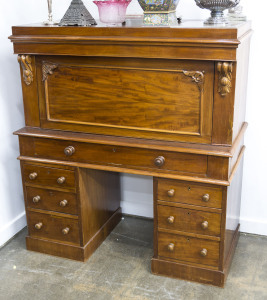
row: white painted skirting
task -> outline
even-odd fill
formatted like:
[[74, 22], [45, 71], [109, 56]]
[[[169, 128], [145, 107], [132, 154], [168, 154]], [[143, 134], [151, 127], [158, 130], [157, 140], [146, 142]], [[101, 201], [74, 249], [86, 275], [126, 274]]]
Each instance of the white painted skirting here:
[[267, 236], [267, 220], [259, 220], [243, 218], [241, 216], [240, 222], [241, 226], [240, 227], [240, 231], [242, 232], [254, 234]]
[[2, 246], [9, 240], [17, 233], [21, 230], [26, 226], [26, 217], [25, 212], [22, 213], [18, 215], [18, 216], [1, 228], [0, 229], [0, 247]]

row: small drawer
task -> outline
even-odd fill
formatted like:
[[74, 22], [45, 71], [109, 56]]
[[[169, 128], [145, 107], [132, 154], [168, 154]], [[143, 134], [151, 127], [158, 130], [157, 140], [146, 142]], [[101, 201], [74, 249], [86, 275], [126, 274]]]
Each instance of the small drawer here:
[[70, 243], [75, 244], [79, 244], [80, 240], [79, 235], [79, 231], [78, 220], [76, 219], [61, 217], [40, 213], [34, 212], [30, 211], [32, 212], [28, 212], [28, 225], [29, 235], [32, 237], [36, 237], [46, 239], [61, 241]]
[[176, 202], [194, 205], [209, 207], [218, 208], [222, 208], [222, 187], [212, 185], [202, 184], [198, 184], [190, 182], [181, 181], [175, 180], [169, 180], [158, 178], [158, 186], [157, 199], [163, 201]]
[[165, 258], [176, 259], [182, 261], [195, 263], [217, 267], [219, 263], [219, 242], [202, 239], [173, 234], [158, 232], [158, 255]]
[[52, 168], [29, 164], [24, 164], [23, 167], [24, 181], [29, 184], [45, 186], [50, 187], [54, 187], [74, 190], [75, 188], [75, 175], [74, 171], [69, 170]]
[[158, 227], [166, 229], [175, 230], [199, 234], [213, 236], [220, 236], [221, 214], [217, 213], [213, 213], [194, 210], [167, 206], [158, 205]]
[[[48, 159], [85, 163], [106, 165], [124, 168], [153, 171], [164, 173], [168, 173], [170, 172], [206, 176], [207, 172], [207, 155], [202, 155], [192, 154], [139, 148], [133, 147], [115, 146], [91, 143], [73, 142], [69, 141], [42, 139], [44, 138], [28, 138], [22, 137], [20, 141], [22, 146], [21, 149], [21, 155], [25, 156]], [[25, 147], [24, 144], [31, 145], [30, 147]]]
[[76, 194], [73, 193], [63, 192], [53, 190], [37, 188], [28, 186], [26, 189], [26, 197], [27, 207], [40, 209], [54, 211], [76, 215], [77, 211]]

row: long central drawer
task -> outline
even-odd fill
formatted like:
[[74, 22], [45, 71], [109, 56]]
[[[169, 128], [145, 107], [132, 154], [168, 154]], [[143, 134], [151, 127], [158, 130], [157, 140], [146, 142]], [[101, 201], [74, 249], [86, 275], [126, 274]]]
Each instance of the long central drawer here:
[[207, 155], [200, 155], [157, 150], [147, 149], [132, 147], [117, 146], [88, 143], [30, 137], [21, 137], [21, 155], [33, 157], [77, 162], [110, 165], [140, 169], [148, 169], [160, 171], [173, 171], [179, 173], [189, 173], [201, 175], [205, 175], [207, 172]]

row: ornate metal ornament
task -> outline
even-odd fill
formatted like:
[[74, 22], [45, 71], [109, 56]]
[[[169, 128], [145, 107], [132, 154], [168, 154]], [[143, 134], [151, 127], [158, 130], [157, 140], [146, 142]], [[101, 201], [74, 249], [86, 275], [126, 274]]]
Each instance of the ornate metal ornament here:
[[219, 62], [217, 65], [217, 69], [219, 73], [219, 80], [218, 91], [222, 97], [224, 97], [231, 92], [232, 82], [231, 84], [232, 78], [232, 71], [233, 67], [232, 63], [228, 62]]
[[59, 26], [86, 26], [97, 25], [96, 21], [94, 19], [86, 8], [81, 0], [72, 0], [72, 1], [69, 7], [59, 24]]
[[47, 0], [48, 6], [48, 20], [44, 22], [44, 25], [55, 25], [59, 23], [54, 22], [52, 16], [52, 0]]
[[224, 25], [228, 23], [228, 19], [224, 17], [224, 15], [223, 11], [226, 9], [232, 8], [239, 4], [240, 0], [195, 0], [195, 1], [197, 5], [198, 6], [203, 9], [209, 9], [211, 12], [211, 17], [204, 22], [206, 24], [213, 24]]
[[31, 57], [28, 55], [19, 55], [18, 57], [18, 61], [20, 64], [22, 68], [23, 72], [23, 78], [26, 85], [30, 85], [33, 81], [33, 74], [31, 62]]
[[48, 63], [43, 63], [42, 68], [42, 76], [43, 74], [42, 81], [43, 81], [47, 80], [48, 76], [48, 75], [52, 75], [55, 68], [56, 69], [58, 66], [56, 64]]

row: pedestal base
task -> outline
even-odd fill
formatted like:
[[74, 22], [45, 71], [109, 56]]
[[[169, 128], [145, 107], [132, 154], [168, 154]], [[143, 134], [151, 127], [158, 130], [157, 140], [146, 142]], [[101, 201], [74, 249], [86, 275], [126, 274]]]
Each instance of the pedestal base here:
[[41, 239], [33, 237], [27, 236], [26, 239], [26, 244], [27, 250], [29, 250], [51, 255], [56, 256], [62, 257], [83, 262], [87, 260], [94, 252], [118, 224], [121, 220], [122, 215], [121, 212], [121, 208], [119, 208], [110, 218], [98, 231], [88, 242], [85, 246], [80, 246], [76, 245], [66, 244], [62, 242]]

